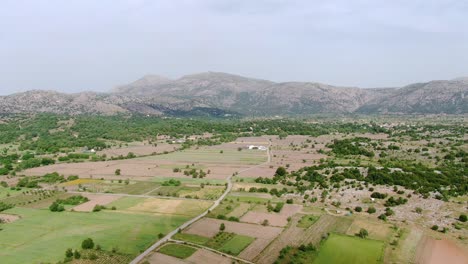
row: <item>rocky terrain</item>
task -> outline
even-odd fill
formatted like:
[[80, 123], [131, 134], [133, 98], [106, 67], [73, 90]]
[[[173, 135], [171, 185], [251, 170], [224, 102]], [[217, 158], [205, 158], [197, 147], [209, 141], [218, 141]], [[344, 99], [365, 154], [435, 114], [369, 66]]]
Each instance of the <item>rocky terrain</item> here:
[[463, 114], [468, 112], [468, 82], [467, 78], [461, 78], [413, 84], [399, 88], [387, 88], [365, 89], [354, 87], [340, 87], [311, 82], [290, 82], [278, 83], [223, 73], [207, 72], [182, 77], [174, 80], [154, 75], [146, 76], [132, 83], [121, 86], [108, 93], [85, 92], [72, 94], [66, 94], [53, 91], [44, 91], [34, 90], [0, 97], [0, 113], [16, 113], [43, 112], [77, 114], [100, 114], [111, 115], [119, 113], [137, 113], [153, 115], [203, 115], [216, 116], [233, 115], [256, 116], [291, 115], [302, 115], [322, 113], [354, 113], [373, 114], [384, 113], [407, 114]]

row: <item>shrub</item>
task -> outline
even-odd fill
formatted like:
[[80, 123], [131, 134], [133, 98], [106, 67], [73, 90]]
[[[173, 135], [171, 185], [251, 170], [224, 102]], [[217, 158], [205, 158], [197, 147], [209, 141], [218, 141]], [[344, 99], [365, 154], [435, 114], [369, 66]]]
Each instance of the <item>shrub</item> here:
[[365, 229], [361, 228], [360, 231], [355, 235], [362, 238], [366, 238], [368, 235], [368, 231]]
[[376, 209], [375, 208], [371, 206], [371, 207], [368, 208], [367, 212], [370, 214], [372, 214], [376, 212]]
[[357, 212], [362, 212], [362, 207], [359, 206], [355, 207], [354, 211], [355, 210]]
[[466, 214], [465, 214], [461, 214], [458, 219], [460, 220], [458, 221], [465, 222], [468, 220], [468, 218]]
[[93, 249], [94, 247], [94, 241], [90, 238], [86, 238], [88, 239], [83, 240], [81, 247], [82, 245], [82, 249]]
[[431, 228], [432, 230], [437, 231], [439, 227], [437, 225], [433, 225]]

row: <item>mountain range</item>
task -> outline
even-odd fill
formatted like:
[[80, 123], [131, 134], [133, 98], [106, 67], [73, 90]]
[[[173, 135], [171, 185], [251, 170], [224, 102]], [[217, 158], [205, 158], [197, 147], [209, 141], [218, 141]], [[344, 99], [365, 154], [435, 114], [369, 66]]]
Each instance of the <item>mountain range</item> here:
[[34, 90], [0, 97], [0, 113], [30, 113], [45, 112], [65, 114], [96, 114], [111, 115], [119, 113], [137, 113], [149, 115], [157, 115], [194, 116], [198, 115], [221, 116], [231, 115], [250, 116], [287, 116], [317, 114], [345, 114], [349, 113], [372, 114], [468, 114], [468, 78], [459, 78], [451, 80], [441, 80], [411, 84], [403, 87], [391, 88], [375, 88], [341, 87], [312, 82], [275, 82], [216, 72], [207, 72], [184, 76], [178, 79], [171, 79], [155, 75], [148, 75], [129, 84], [120, 86], [106, 93], [84, 92], [69, 94], [52, 91]]

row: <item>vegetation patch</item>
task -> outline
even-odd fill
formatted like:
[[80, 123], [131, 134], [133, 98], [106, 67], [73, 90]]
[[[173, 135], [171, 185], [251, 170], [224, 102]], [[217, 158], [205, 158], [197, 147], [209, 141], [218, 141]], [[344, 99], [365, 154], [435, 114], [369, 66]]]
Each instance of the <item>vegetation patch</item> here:
[[314, 264], [331, 263], [341, 264], [381, 263], [384, 243], [380, 241], [360, 238], [356, 237], [335, 234], [331, 234], [325, 242], [321, 245], [317, 256], [314, 261]]
[[207, 243], [210, 239], [210, 238], [205, 237], [197, 235], [184, 233], [177, 233], [174, 237], [174, 239], [179, 240], [185, 241], [197, 244], [203, 245]]
[[167, 244], [160, 249], [159, 252], [167, 255], [182, 259], [185, 259], [189, 257], [194, 253], [198, 250], [197, 249], [189, 246], [177, 244]]
[[236, 234], [235, 236], [226, 242], [223, 246], [219, 248], [219, 250], [227, 253], [233, 255], [237, 255], [255, 240], [256, 239], [248, 236], [238, 235]]
[[299, 221], [297, 225], [297, 227], [303, 228], [307, 228], [313, 225], [320, 217], [321, 216], [313, 215], [304, 215]]

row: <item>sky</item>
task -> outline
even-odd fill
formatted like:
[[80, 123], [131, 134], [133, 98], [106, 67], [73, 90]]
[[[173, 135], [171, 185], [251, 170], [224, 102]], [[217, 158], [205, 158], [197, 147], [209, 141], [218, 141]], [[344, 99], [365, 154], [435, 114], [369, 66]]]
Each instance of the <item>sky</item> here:
[[0, 95], [34, 89], [57, 90], [65, 92], [90, 91], [108, 91], [116, 86], [128, 83], [150, 73], [175, 78], [188, 74], [210, 71], [224, 72], [280, 82], [287, 81], [311, 81], [337, 85], [365, 87], [394, 87], [416, 82], [468, 76], [468, 0], [326, 0], [147, 0], [0, 0]]

